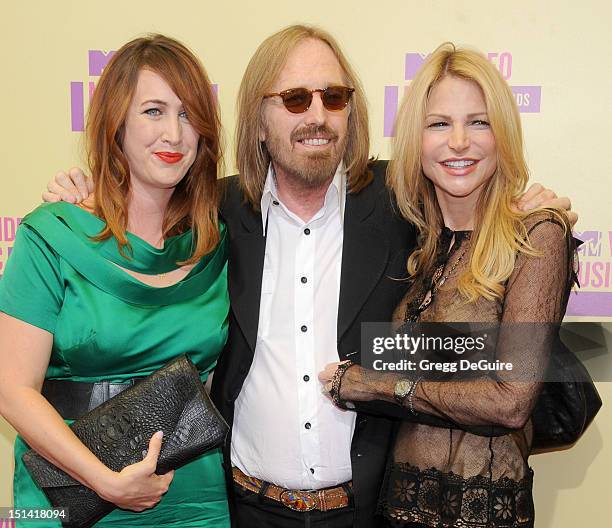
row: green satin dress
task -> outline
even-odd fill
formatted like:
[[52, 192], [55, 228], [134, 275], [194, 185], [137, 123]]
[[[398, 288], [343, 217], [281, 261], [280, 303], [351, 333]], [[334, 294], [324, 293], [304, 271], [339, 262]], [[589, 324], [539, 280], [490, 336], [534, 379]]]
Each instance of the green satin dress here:
[[[118, 266], [141, 273], [160, 274], [176, 268], [176, 262], [189, 258], [192, 248], [192, 232], [166, 239], [163, 249], [155, 248], [128, 232], [133, 258], [126, 258], [119, 253], [115, 239], [95, 243], [90, 237], [99, 233], [104, 225], [100, 219], [69, 203], [43, 204], [24, 218], [16, 236], [13, 250], [0, 283], [0, 311], [52, 333], [54, 340], [46, 378], [79, 381], [107, 381], [117, 382], [138, 376], [146, 376], [185, 352], [197, 366], [204, 382], [213, 368], [226, 340], [228, 310], [226, 229], [221, 224], [221, 243], [200, 261], [183, 280], [173, 286], [158, 288], [147, 286], [121, 270]], [[116, 510], [100, 521], [97, 526], [122, 527], [219, 527], [230, 526], [221, 453], [217, 448], [177, 470], [168, 492], [156, 507], [140, 513]], [[29, 447], [17, 436], [15, 447], [14, 498], [16, 508], [45, 508], [49, 504], [42, 491], [35, 485], [21, 461], [21, 456]], [[38, 528], [60, 525], [38, 521], [30, 525]], [[19, 521], [20, 528], [31, 524]]]

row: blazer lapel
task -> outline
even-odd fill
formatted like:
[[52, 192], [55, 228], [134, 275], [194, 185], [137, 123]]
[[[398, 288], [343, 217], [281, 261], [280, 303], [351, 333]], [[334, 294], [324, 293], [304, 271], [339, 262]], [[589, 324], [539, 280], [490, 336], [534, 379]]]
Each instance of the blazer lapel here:
[[372, 291], [379, 281], [387, 265], [389, 250], [387, 239], [379, 223], [376, 213], [376, 194], [369, 186], [356, 195], [348, 194], [346, 204], [340, 286], [337, 337], [338, 343], [354, 321]]
[[263, 235], [260, 215], [245, 205], [241, 212], [241, 223], [231, 239], [228, 266], [228, 282], [231, 308], [251, 350], [254, 352], [257, 335], [266, 239]]

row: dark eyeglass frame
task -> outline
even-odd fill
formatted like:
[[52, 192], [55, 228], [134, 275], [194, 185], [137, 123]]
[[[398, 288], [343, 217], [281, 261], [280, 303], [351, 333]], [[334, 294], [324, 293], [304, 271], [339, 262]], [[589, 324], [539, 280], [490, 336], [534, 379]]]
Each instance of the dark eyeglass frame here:
[[[322, 89], [309, 89], [302, 87], [288, 89], [278, 93], [272, 93], [264, 95], [263, 98], [265, 99], [277, 96], [281, 97], [283, 104], [288, 111], [295, 114], [304, 113], [309, 109], [312, 103], [314, 93], [320, 93], [322, 102], [326, 110], [331, 111], [341, 111], [347, 106], [355, 89], [340, 85], [335, 85]], [[344, 97], [345, 101], [339, 106], [330, 103], [329, 99], [329, 90], [342, 89], [344, 93]], [[300, 94], [305, 95], [304, 103], [297, 106], [288, 106], [287, 101], [290, 97], [295, 96]]]

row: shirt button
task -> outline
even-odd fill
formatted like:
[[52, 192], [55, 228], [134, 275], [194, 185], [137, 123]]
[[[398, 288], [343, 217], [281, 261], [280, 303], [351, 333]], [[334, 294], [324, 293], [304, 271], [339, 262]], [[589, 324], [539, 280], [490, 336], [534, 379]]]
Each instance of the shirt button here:
[[307, 382], [311, 379], [310, 378], [309, 375], [304, 375], [303, 378], [304, 381]]
[[304, 230], [304, 234], [307, 235], [309, 235], [311, 231], [310, 230], [309, 228], [305, 228]]
[[307, 332], [307, 327], [308, 326], [304, 325], [302, 326], [301, 327], [301, 331], [303, 332]]
[[305, 425], [305, 427], [307, 430], [311, 429], [311, 423], [309, 422], [308, 421]]
[[307, 277], [304, 276], [300, 278], [301, 282], [301, 283], [306, 284], [307, 282]]
[[313, 475], [315, 471], [314, 468], [310, 468], [310, 471]]
[[273, 203], [273, 205], [278, 206], [279, 204], [279, 202], [275, 200], [271, 203]]

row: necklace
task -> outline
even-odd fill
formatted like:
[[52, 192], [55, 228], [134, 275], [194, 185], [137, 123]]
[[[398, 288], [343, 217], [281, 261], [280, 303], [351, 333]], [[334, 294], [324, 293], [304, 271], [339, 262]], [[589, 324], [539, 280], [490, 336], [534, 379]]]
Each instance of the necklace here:
[[443, 275], [445, 264], [442, 264], [436, 268], [432, 277], [432, 287], [422, 295], [419, 302], [417, 314], [414, 314], [415, 320], [418, 315], [426, 309], [431, 303], [435, 294], [438, 290], [454, 272], [458, 265], [462, 260], [466, 253], [468, 248], [464, 246], [464, 248], [447, 273]]
[[440, 265], [435, 271], [432, 278], [432, 286], [431, 291], [433, 293], [439, 289], [453, 273], [458, 265], [461, 261], [467, 252], [467, 248], [464, 248], [459, 256], [446, 274], [442, 276], [442, 273], [444, 269], [444, 264]]

